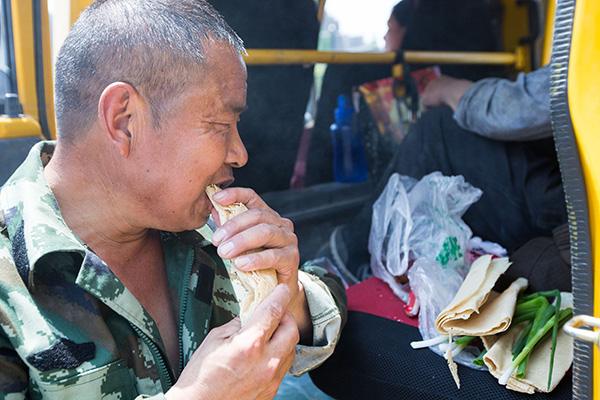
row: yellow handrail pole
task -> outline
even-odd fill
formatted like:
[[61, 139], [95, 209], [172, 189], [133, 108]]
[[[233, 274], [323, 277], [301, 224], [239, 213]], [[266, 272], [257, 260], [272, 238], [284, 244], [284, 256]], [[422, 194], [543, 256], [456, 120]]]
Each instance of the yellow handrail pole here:
[[[308, 50], [276, 49], [249, 49], [245, 58], [247, 65], [292, 65], [318, 63], [335, 64], [392, 64], [396, 59], [396, 52], [364, 53], [343, 52]], [[504, 52], [453, 52], [431, 51], [404, 51], [404, 60], [408, 63], [468, 64], [503, 65], [512, 65], [519, 69], [525, 64], [522, 55], [519, 51], [514, 53]]]

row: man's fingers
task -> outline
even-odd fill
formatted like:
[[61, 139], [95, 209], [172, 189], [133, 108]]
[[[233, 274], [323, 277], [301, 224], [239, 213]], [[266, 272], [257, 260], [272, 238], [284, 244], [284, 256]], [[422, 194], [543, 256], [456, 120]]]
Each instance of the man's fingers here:
[[292, 221], [286, 218], [283, 218], [273, 210], [266, 210], [254, 208], [240, 214], [225, 223], [221, 224], [220, 225], [227, 234], [228, 238], [242, 231], [251, 227], [262, 223], [293, 232], [294, 228]]
[[292, 347], [293, 348], [299, 341], [299, 334], [298, 327], [296, 323], [292, 314], [287, 310], [282, 318], [280, 323], [276, 330], [273, 334], [271, 338], [270, 344], [278, 349], [284, 349]]
[[213, 200], [222, 205], [228, 205], [236, 202], [240, 202], [244, 204], [249, 208], [259, 208], [267, 210], [272, 210], [268, 206], [256, 193], [252, 188], [231, 187], [218, 192], [213, 196]]
[[291, 298], [290, 289], [284, 284], [279, 284], [267, 298], [260, 304], [241, 330], [247, 332], [252, 332], [261, 337], [264, 343], [269, 341], [274, 332], [282, 321]]
[[212, 329], [209, 333], [210, 336], [215, 336], [219, 338], [225, 339], [233, 336], [238, 333], [241, 327], [241, 321], [239, 316], [230, 321], [216, 328]]
[[218, 246], [219, 255], [223, 258], [229, 259], [238, 256], [247, 251], [257, 249], [278, 249], [288, 247], [292, 247], [297, 248], [297, 237], [293, 232], [286, 229], [282, 229], [276, 226], [264, 223], [261, 223], [236, 234], [229, 238], [223, 240]]
[[235, 266], [242, 271], [257, 271], [267, 269], [275, 269], [278, 274], [279, 282], [288, 284], [287, 279], [293, 275], [297, 276], [296, 272], [298, 268], [300, 256], [296, 247], [289, 247], [263, 250], [258, 252], [247, 254], [234, 259]]

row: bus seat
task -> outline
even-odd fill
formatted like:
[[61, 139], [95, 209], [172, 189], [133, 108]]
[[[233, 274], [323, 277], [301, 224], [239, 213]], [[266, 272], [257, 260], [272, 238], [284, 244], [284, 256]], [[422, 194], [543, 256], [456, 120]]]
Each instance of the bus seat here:
[[[289, 189], [290, 182], [304, 125], [304, 117], [313, 81], [313, 68], [302, 66], [248, 66], [248, 91], [247, 100], [248, 110], [242, 115], [238, 128], [249, 155], [249, 160], [246, 166], [234, 172], [236, 179], [235, 185], [251, 187], [259, 193]], [[246, 48], [258, 48], [316, 49], [319, 29], [315, 4], [312, 0], [262, 0], [258, 2], [243, 0], [210, 0], [210, 2], [223, 16], [244, 41]]]
[[17, 138], [0, 140], [0, 186], [4, 184], [6, 181], [24, 160], [28, 154], [32, 146], [42, 139], [39, 137], [24, 137], [22, 138]]

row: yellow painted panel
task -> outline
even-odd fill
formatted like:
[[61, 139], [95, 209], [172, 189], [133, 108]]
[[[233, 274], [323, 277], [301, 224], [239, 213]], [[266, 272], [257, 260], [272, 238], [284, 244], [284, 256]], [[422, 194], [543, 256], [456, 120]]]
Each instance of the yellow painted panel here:
[[[600, 263], [600, 159], [598, 155], [600, 151], [600, 102], [598, 95], [600, 88], [600, 37], [597, 32], [597, 27], [600, 27], [600, 9], [597, 5], [597, 0], [578, 0], [576, 6], [569, 65], [568, 88], [569, 107], [577, 141], [586, 187], [589, 206], [589, 211], [595, 294], [594, 313], [595, 317], [600, 317], [600, 274], [598, 270]], [[598, 349], [594, 349], [594, 399], [600, 399], [600, 382], [598, 378], [600, 369], [600, 361]]]
[[71, 24], [73, 24], [78, 17], [81, 12], [82, 11], [93, 1], [91, 0], [70, 0], [71, 8]]
[[25, 116], [20, 118], [8, 118], [0, 116], [0, 140], [5, 139], [28, 137], [41, 137], [41, 128], [37, 121], [29, 116]]
[[46, 109], [45, 111], [51, 136], [55, 139], [56, 137], [56, 128], [54, 111], [52, 62], [50, 36], [50, 30], [48, 10], [47, 0], [41, 0], [42, 20], [42, 30], [43, 50], [44, 88]]

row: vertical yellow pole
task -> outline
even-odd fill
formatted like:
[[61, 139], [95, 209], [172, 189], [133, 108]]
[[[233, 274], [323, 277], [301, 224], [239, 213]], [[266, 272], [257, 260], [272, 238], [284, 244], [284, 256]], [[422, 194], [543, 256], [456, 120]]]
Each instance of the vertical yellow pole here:
[[552, 48], [554, 25], [556, 9], [556, 0], [548, 0], [547, 5], [545, 27], [545, 32], [544, 36], [542, 54], [541, 65], [543, 66], [549, 64], [551, 56]]
[[317, 15], [319, 23], [321, 23], [323, 18], [326, 0], [320, 0], [318, 6], [318, 13]]
[[40, 28], [42, 31], [43, 64], [44, 80], [44, 92], [46, 109], [41, 111], [46, 112], [46, 117], [50, 134], [53, 139], [56, 139], [56, 127], [54, 109], [53, 82], [53, 63], [50, 36], [50, 27], [47, 0], [41, 0], [41, 20], [42, 24]]

